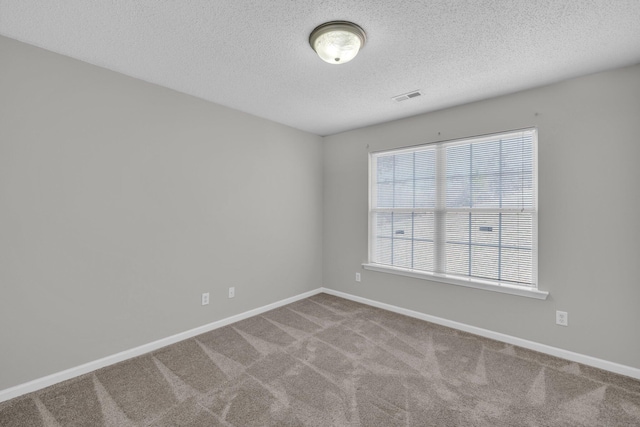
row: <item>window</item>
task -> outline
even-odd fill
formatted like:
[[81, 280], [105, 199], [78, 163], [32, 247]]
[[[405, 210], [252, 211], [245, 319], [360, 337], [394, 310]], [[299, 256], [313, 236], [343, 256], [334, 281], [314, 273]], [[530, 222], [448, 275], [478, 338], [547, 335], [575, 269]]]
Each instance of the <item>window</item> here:
[[536, 276], [537, 170], [537, 134], [534, 129], [431, 144], [370, 154], [369, 263], [363, 266], [369, 269], [395, 273], [516, 294], [545, 298], [548, 293], [537, 290]]

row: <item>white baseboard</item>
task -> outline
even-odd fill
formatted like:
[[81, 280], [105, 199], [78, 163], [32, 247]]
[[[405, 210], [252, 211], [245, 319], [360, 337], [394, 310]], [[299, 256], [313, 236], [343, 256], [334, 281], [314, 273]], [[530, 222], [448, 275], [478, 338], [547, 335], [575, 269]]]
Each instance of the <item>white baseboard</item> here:
[[6, 401], [76, 377], [116, 363], [154, 351], [158, 349], [201, 334], [297, 301], [323, 292], [332, 295], [434, 323], [543, 353], [630, 377], [640, 379], [640, 369], [619, 364], [585, 355], [488, 330], [449, 320], [365, 298], [326, 288], [319, 288], [314, 290], [236, 315], [196, 328], [137, 347], [78, 366], [0, 391], [0, 402]]
[[412, 317], [455, 329], [514, 345], [590, 366], [634, 378], [640, 379], [640, 369], [608, 361], [562, 349], [496, 332], [430, 315], [384, 303], [326, 288], [321, 288], [322, 292], [350, 300]]
[[265, 312], [297, 301], [317, 294], [322, 292], [322, 287], [293, 297], [288, 298], [242, 313], [199, 327], [177, 334], [112, 355], [34, 380], [0, 391], [0, 402], [6, 401], [76, 377], [116, 363], [154, 351], [158, 349], [222, 327], [230, 324]]

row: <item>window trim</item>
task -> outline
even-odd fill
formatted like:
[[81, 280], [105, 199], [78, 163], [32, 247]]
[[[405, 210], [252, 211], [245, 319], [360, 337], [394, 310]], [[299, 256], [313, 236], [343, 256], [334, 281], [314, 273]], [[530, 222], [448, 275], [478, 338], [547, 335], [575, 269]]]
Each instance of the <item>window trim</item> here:
[[427, 272], [423, 271], [372, 263], [363, 263], [362, 267], [366, 270], [392, 274], [460, 286], [502, 293], [544, 300], [548, 297], [549, 292], [540, 290], [534, 287], [513, 285], [503, 282], [498, 282], [445, 274]]
[[[538, 131], [536, 127], [531, 127], [483, 135], [466, 137], [452, 140], [435, 141], [431, 143], [424, 143], [411, 146], [369, 152], [368, 173], [368, 262], [362, 264], [363, 268], [367, 270], [398, 275], [461, 286], [545, 300], [550, 292], [539, 290], [538, 285], [538, 232], [537, 228], [538, 206], [538, 166], [537, 143]], [[427, 145], [444, 145], [448, 146], [472, 142], [477, 143], [483, 140], [490, 140], [498, 136], [502, 136], [518, 132], [533, 132], [534, 136], [533, 162], [535, 186], [534, 205], [533, 211], [534, 219], [533, 245], [535, 249], [533, 255], [533, 286], [521, 285], [506, 282], [491, 280], [484, 280], [480, 278], [426, 271], [374, 263], [372, 255], [373, 246], [372, 237], [374, 229], [372, 210], [373, 197], [372, 172], [374, 155], [393, 152], [397, 154], [408, 152]], [[406, 208], [410, 212], [420, 211], [420, 208]], [[451, 207], [448, 211], [458, 210]], [[433, 209], [426, 209], [426, 211], [433, 211]], [[378, 212], [381, 208], [375, 208]], [[467, 207], [460, 210], [467, 210]], [[506, 211], [503, 207], [502, 212]]]

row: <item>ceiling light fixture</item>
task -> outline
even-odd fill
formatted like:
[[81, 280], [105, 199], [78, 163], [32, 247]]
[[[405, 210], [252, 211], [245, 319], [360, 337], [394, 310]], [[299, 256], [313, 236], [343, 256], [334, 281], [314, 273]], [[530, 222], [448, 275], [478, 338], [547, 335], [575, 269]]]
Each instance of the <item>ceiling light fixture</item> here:
[[330, 64], [342, 64], [351, 61], [365, 44], [366, 38], [364, 30], [359, 26], [353, 23], [345, 21], [332, 21], [323, 24], [315, 28], [311, 33], [309, 38], [309, 42], [311, 46], [321, 59]]

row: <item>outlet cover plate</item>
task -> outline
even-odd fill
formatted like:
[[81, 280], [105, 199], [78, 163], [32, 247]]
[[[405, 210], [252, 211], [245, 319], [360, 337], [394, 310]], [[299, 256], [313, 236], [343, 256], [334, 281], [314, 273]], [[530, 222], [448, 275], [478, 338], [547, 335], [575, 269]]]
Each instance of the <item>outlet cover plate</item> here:
[[556, 324], [562, 326], [568, 326], [568, 313], [563, 311], [556, 311]]

